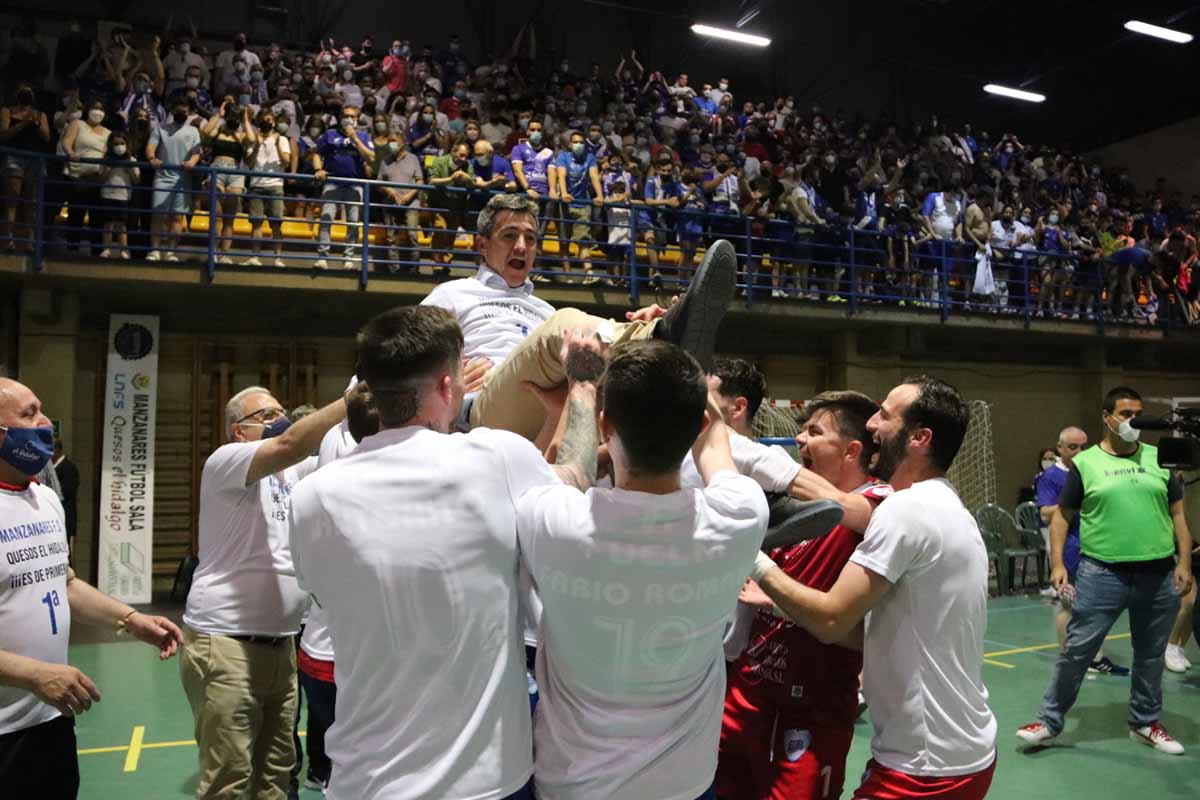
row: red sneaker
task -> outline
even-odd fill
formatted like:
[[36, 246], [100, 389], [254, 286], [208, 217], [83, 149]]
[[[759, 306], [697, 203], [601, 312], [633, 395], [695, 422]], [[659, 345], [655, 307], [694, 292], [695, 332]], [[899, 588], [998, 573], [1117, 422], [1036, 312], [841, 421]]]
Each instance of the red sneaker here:
[[1052, 733], [1048, 727], [1039, 721], [1022, 727], [1016, 732], [1017, 737], [1028, 744], [1033, 745], [1041, 744], [1055, 738], [1057, 734]]
[[1175, 755], [1181, 755], [1185, 752], [1183, 746], [1167, 733], [1158, 723], [1130, 730], [1130, 738], [1152, 747], [1160, 752]]

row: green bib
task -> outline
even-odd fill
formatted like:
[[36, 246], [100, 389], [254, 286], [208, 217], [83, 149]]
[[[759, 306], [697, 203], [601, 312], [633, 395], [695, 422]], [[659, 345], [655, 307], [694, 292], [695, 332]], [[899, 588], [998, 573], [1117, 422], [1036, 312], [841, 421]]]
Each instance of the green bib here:
[[1096, 444], [1075, 457], [1074, 464], [1080, 473], [1084, 490], [1080, 519], [1080, 545], [1083, 555], [1105, 562], [1141, 562], [1175, 556], [1174, 526], [1169, 512], [1168, 497], [1169, 471], [1157, 466], [1157, 447], [1140, 443], [1137, 452], [1127, 457], [1114, 456]]

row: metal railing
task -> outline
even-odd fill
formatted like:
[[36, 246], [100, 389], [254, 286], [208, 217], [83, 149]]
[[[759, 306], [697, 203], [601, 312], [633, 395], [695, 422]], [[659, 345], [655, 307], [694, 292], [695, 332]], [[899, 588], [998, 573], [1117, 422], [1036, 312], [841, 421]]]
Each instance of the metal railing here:
[[[473, 246], [474, 220], [494, 191], [330, 177], [318, 183], [312, 175], [203, 166], [180, 170], [176, 181], [143, 162], [66, 158], [0, 148], [5, 173], [23, 172], [21, 196], [5, 198], [0, 248], [28, 254], [36, 271], [54, 258], [102, 255], [113, 258], [195, 263], [211, 281], [219, 270], [278, 269], [309, 271], [332, 266], [355, 272], [361, 287], [388, 276], [443, 278], [473, 274], [480, 260]], [[974, 292], [977, 263], [974, 244], [934, 240], [918, 244], [894, 232], [649, 206], [641, 202], [596, 204], [540, 198], [540, 249], [533, 280], [626, 292], [635, 305], [646, 295], [682, 291], [707, 244], [718, 237], [730, 240], [738, 254], [738, 290], [748, 304], [801, 302], [843, 307], [850, 316], [883, 307], [936, 315], [987, 314], [1031, 320], [1044, 316], [1093, 322], [1100, 329], [1117, 322], [1149, 321], [1157, 303], [1157, 324], [1170, 327], [1193, 322], [1188, 306], [1176, 288], [1144, 289], [1134, 267], [1066, 252], [992, 249], [992, 290], [982, 294]], [[140, 170], [125, 201], [110, 200], [100, 179], [74, 179], [63, 172], [71, 163]], [[263, 189], [263, 180], [283, 181], [283, 193]], [[177, 218], [180, 231], [153, 232]], [[409, 192], [417, 192], [409, 206], [395, 203]]]

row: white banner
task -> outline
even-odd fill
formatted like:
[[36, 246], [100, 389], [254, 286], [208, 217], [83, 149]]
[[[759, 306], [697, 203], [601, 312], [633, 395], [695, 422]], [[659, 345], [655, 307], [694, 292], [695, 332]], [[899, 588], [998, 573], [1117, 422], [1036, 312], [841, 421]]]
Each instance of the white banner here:
[[127, 603], [147, 603], [151, 601], [153, 560], [152, 551], [155, 434], [159, 320], [156, 316], [130, 315], [111, 315], [109, 336], [103, 425], [104, 429], [99, 500], [99, 589]]

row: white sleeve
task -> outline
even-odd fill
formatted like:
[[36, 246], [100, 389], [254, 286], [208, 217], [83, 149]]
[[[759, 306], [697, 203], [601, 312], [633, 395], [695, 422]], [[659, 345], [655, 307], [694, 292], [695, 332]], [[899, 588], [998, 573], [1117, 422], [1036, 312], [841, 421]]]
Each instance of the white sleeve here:
[[767, 446], [747, 437], [731, 432], [730, 437], [731, 453], [738, 472], [753, 479], [765, 492], [786, 492], [801, 468], [801, 464], [793, 459], [787, 451], [777, 445]]
[[248, 489], [246, 481], [250, 465], [257, 449], [262, 444], [262, 440], [253, 442], [237, 442], [224, 445], [212, 453], [204, 464], [202, 475], [202, 482], [205, 488], [216, 493], [241, 493]]
[[289, 503], [288, 528], [289, 542], [295, 576], [301, 587], [306, 591], [316, 596], [316, 589], [305, 577], [313, 557], [310, 548], [311, 544], [319, 538], [319, 530], [327, 518], [315, 487], [310, 481], [297, 484], [291, 493]]
[[851, 561], [883, 577], [893, 584], [897, 583], [905, 574], [920, 566], [924, 559], [926, 543], [920, 535], [918, 526], [909, 521], [910, 512], [904, 498], [894, 496], [880, 505], [873, 513], [862, 540], [850, 557]]
[[518, 500], [529, 490], [536, 487], [550, 485], [561, 485], [561, 482], [551, 467], [533, 444], [519, 435], [499, 430], [491, 430], [486, 433], [494, 442], [504, 464], [507, 484], [512, 504], [516, 507]]
[[769, 514], [767, 502], [760, 486], [752, 478], [727, 470], [722, 470], [717, 473], [702, 491], [705, 501], [709, 508], [726, 518], [754, 524], [758, 530], [760, 539], [765, 532]]
[[325, 434], [320, 444], [318, 452], [318, 469], [346, 455], [354, 449], [355, 443], [348, 430], [348, 423], [344, 419]]

